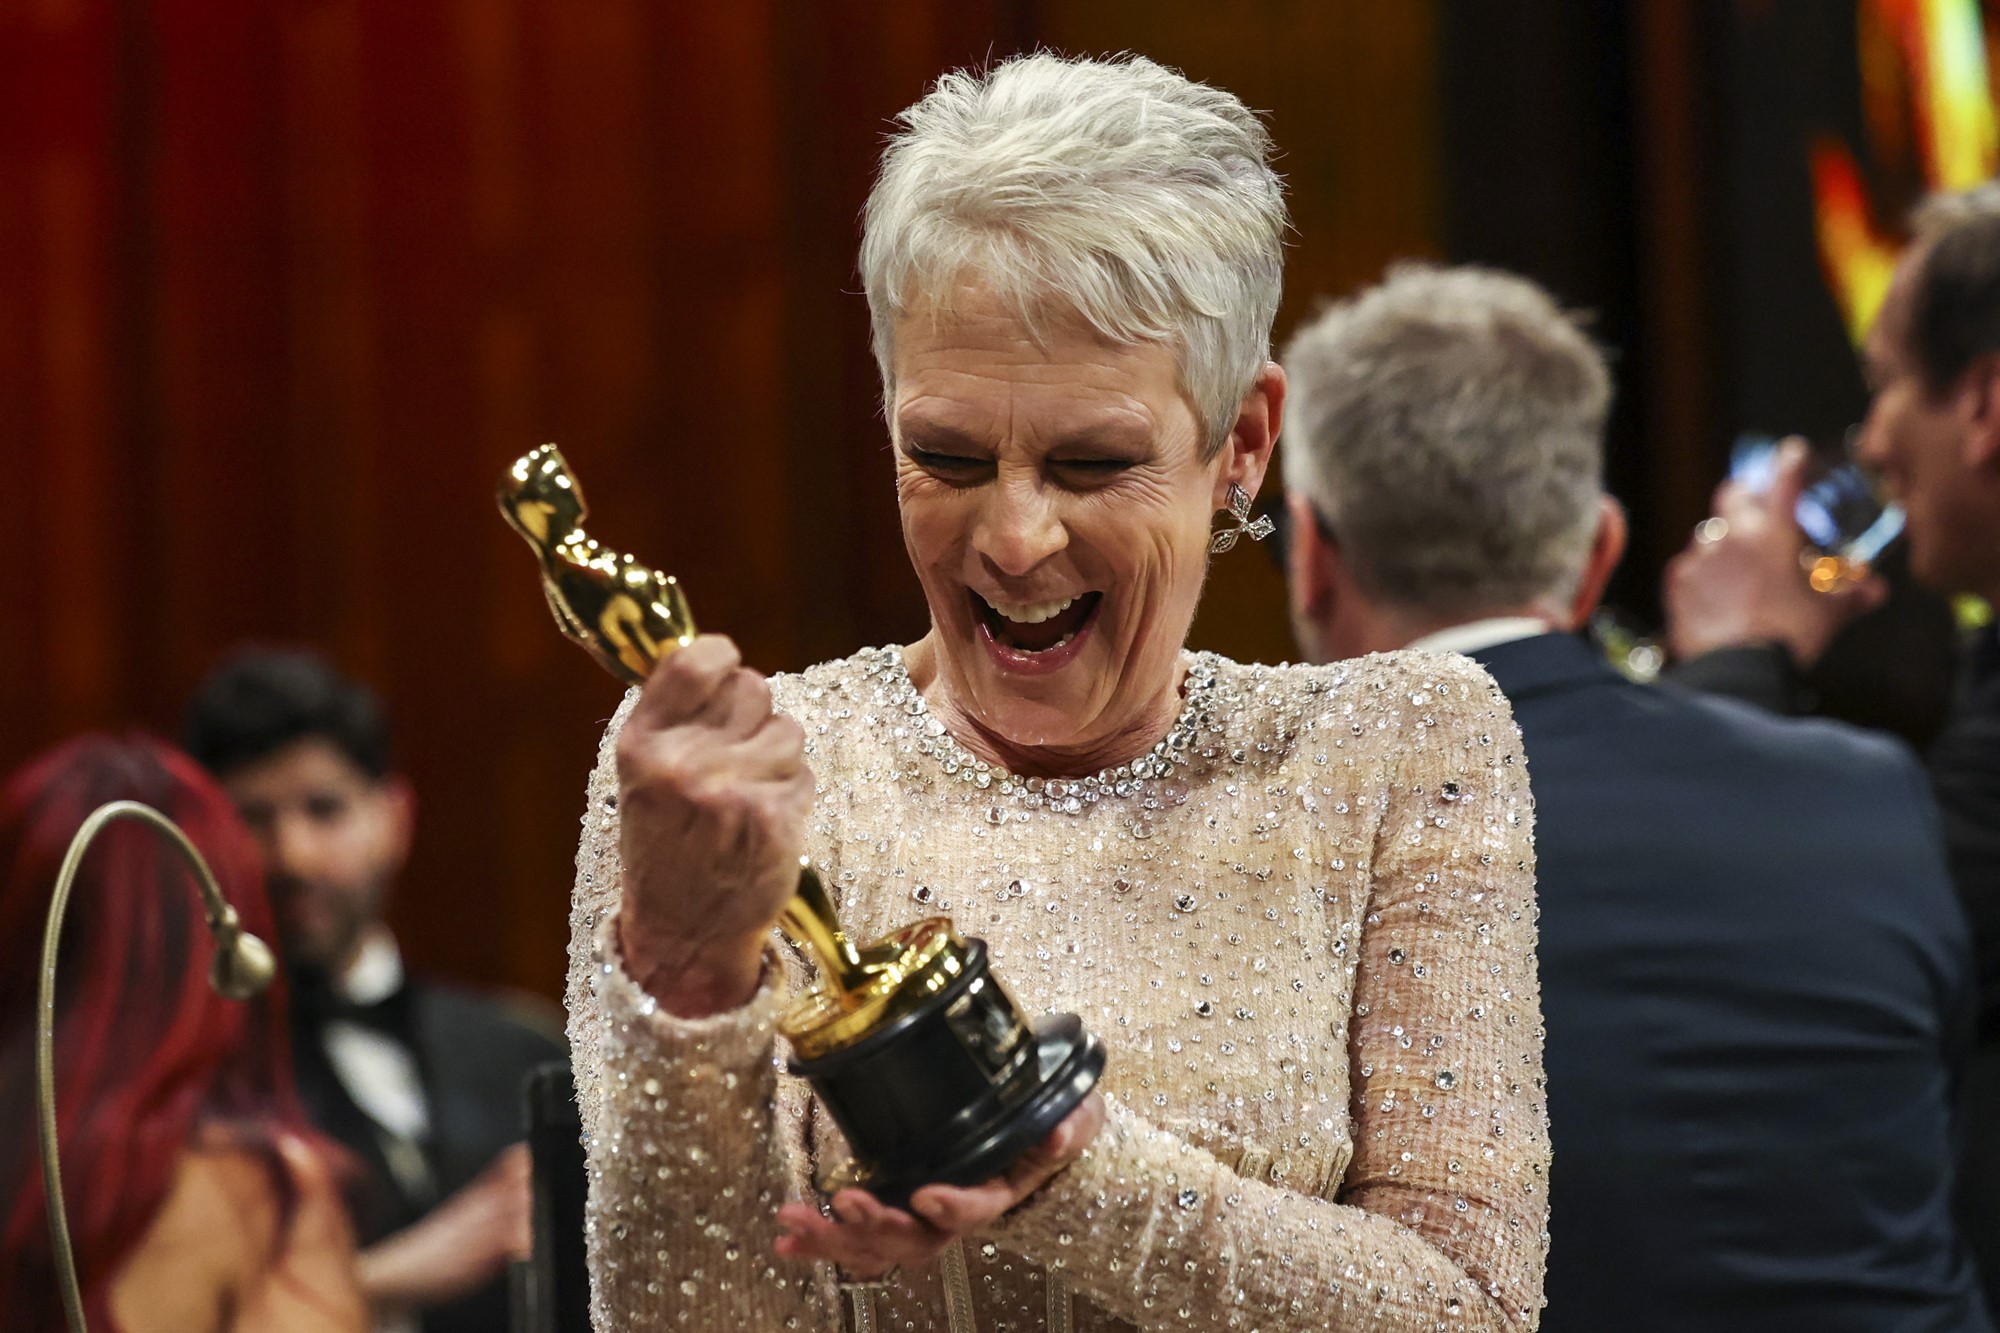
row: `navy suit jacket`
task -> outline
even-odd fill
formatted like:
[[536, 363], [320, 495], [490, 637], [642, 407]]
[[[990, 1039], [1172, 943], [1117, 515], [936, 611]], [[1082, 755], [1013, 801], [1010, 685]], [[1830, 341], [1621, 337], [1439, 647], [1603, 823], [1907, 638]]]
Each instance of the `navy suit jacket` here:
[[1627, 682], [1578, 639], [1554, 633], [1475, 652], [1514, 704], [1536, 802], [1541, 971], [1553, 1156], [1550, 1262], [1543, 1332], [1941, 1333], [1992, 1329], [1953, 1214], [1956, 1074], [1971, 1033], [1973, 975], [1967, 924], [1949, 882], [1926, 776], [1901, 744], [1834, 724], [1777, 718], [1738, 703]]

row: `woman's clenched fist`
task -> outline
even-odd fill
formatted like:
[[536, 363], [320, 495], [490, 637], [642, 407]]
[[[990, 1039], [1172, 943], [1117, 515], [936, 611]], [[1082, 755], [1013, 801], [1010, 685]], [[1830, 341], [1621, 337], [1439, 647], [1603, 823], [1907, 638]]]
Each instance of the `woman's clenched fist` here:
[[628, 971], [666, 1008], [684, 1017], [699, 1017], [743, 1004], [756, 992], [768, 936], [795, 885], [815, 783], [804, 757], [804, 732], [792, 718], [775, 713], [767, 680], [744, 664], [731, 639], [706, 634], [668, 657], [654, 670], [615, 744], [620, 796], [623, 890], [620, 941]]

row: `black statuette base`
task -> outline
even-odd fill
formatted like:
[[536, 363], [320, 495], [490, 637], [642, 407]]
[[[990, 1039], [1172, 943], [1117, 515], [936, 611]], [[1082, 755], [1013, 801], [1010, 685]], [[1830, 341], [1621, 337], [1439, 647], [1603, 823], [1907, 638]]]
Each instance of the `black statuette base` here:
[[852, 1045], [814, 1060], [792, 1062], [792, 1071], [808, 1079], [847, 1139], [854, 1156], [852, 1181], [892, 1207], [907, 1208], [911, 1194], [926, 1183], [973, 1185], [1002, 1173], [1049, 1134], [1088, 1094], [1104, 1068], [1105, 1050], [1074, 1015], [1050, 1015], [1030, 1028], [991, 973], [983, 941], [968, 939], [968, 967], [952, 984], [917, 1008]]

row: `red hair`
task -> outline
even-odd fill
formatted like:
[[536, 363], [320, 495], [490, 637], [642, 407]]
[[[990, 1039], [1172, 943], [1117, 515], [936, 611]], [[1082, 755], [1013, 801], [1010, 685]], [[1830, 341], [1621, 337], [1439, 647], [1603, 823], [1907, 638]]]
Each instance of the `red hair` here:
[[[310, 1133], [292, 1086], [282, 982], [244, 1003], [214, 995], [206, 979], [210, 945], [196, 884], [180, 857], [152, 830], [124, 820], [104, 831], [79, 868], [59, 953], [55, 1060], [64, 1192], [87, 1316], [94, 1327], [113, 1328], [107, 1303], [112, 1281], [165, 1202], [183, 1153], [216, 1133], [267, 1162], [285, 1223], [297, 1199], [276, 1147], [285, 1132]], [[45, 1215], [35, 1127], [34, 1022], [44, 921], [60, 862], [73, 835], [92, 809], [125, 798], [150, 805], [178, 823], [202, 853], [249, 931], [272, 941], [273, 922], [254, 847], [225, 794], [191, 760], [156, 738], [97, 736], [70, 741], [31, 762], [0, 789], [0, 1202], [0, 1304], [10, 1328], [60, 1329], [61, 1312]]]

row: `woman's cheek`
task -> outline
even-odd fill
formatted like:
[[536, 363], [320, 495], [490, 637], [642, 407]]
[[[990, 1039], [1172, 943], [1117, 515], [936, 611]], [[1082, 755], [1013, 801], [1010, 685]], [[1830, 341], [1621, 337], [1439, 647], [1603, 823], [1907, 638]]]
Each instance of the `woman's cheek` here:
[[954, 503], [955, 497], [948, 493], [940, 494], [941, 486], [934, 480], [920, 475], [899, 485], [899, 504], [907, 543], [914, 549], [932, 556], [951, 546], [970, 521], [969, 507]]
[[937, 481], [914, 468], [899, 468], [896, 484], [898, 503], [906, 507], [906, 519], [908, 516], [908, 506], [924, 504], [935, 498], [938, 487]]
[[1198, 594], [1203, 571], [1202, 554], [1206, 543], [1192, 548], [1184, 532], [1164, 526], [1152, 532], [1148, 556], [1149, 576], [1154, 582], [1153, 595], [1176, 606], [1191, 602]]

